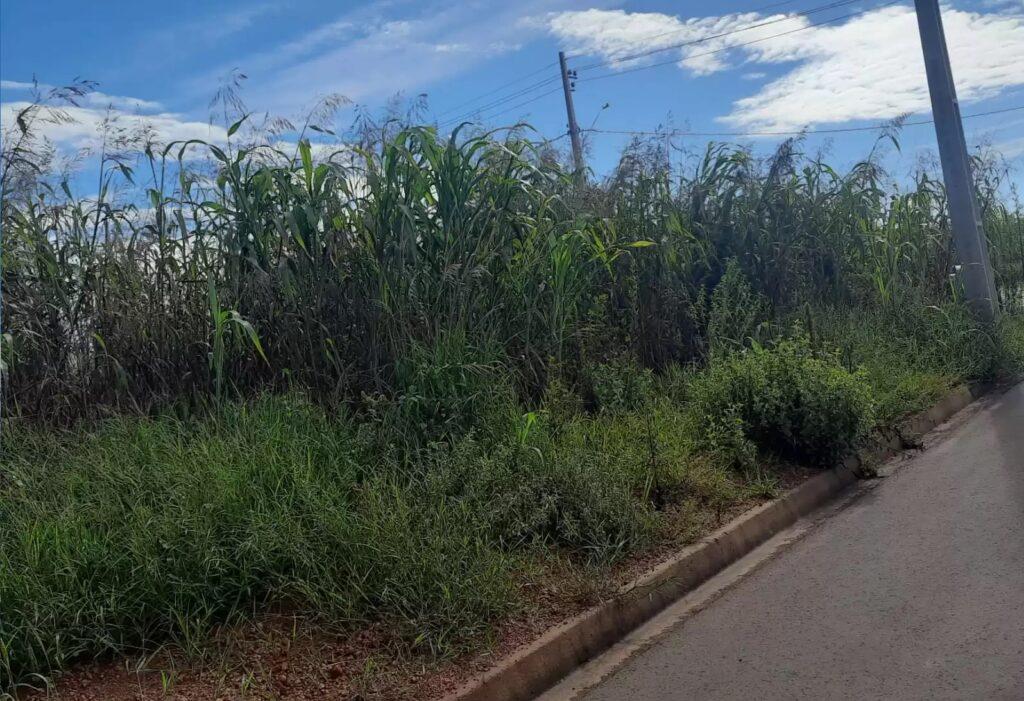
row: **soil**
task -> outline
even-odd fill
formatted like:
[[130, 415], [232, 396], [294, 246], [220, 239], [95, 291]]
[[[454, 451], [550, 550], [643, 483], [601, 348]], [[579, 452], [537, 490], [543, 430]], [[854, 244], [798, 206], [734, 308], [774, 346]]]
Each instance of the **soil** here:
[[[572, 563], [570, 559], [553, 552], [536, 568], [520, 575], [521, 605], [477, 650], [447, 660], [409, 653], [395, 632], [382, 623], [343, 633], [330, 633], [313, 623], [296, 616], [265, 615], [248, 624], [219, 632], [208, 647], [208, 654], [186, 658], [179, 650], [167, 648], [149, 654], [81, 664], [61, 675], [52, 687], [19, 692], [20, 699], [58, 699], [62, 701], [124, 701], [174, 699], [183, 701], [294, 700], [402, 701], [440, 698], [553, 627], [586, 610], [678, 551], [766, 498], [751, 498], [716, 514], [692, 503], [670, 504], [665, 510], [686, 512], [686, 518], [665, 518], [664, 523], [688, 524], [684, 529], [666, 530], [654, 544], [601, 573]], [[779, 472], [783, 489], [795, 486], [815, 471], [789, 467]]]

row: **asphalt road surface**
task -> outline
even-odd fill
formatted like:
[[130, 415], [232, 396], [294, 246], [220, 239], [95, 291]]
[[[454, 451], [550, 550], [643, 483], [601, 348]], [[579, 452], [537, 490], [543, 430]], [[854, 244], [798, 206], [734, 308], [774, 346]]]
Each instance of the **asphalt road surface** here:
[[647, 646], [601, 674], [603, 680], [587, 691], [563, 682], [561, 696], [596, 701], [710, 700], [717, 699], [1024, 699], [1024, 385], [1018, 385], [931, 440], [933, 444], [871, 487], [862, 487], [859, 496], [725, 590], [706, 607], [675, 622]]

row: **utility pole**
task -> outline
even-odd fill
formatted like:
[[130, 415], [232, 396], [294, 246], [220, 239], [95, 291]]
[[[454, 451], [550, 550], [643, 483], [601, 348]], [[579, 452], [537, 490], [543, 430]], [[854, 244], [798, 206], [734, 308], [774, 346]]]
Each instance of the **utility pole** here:
[[916, 9], [942, 169], [947, 192], [947, 200], [954, 244], [961, 266], [968, 304], [976, 315], [984, 321], [993, 321], [998, 313], [998, 299], [985, 236], [976, 199], [960, 112], [950, 65], [938, 0], [915, 0]]
[[572, 96], [576, 74], [568, 70], [566, 59], [564, 52], [559, 51], [559, 61], [568, 120], [568, 132], [571, 140], [575, 170], [577, 174], [583, 173], [583, 157], [578, 125], [576, 119], [574, 105]]

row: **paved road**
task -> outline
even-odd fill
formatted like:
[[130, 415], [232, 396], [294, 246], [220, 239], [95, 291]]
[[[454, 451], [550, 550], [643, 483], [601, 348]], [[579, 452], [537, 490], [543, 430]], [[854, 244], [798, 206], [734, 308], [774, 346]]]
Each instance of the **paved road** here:
[[588, 701], [693, 699], [1003, 699], [1024, 700], [1024, 385], [1020, 385], [987, 405], [885, 479], [729, 589], [705, 609], [679, 622], [647, 649], [631, 657], [599, 686], [581, 696]]

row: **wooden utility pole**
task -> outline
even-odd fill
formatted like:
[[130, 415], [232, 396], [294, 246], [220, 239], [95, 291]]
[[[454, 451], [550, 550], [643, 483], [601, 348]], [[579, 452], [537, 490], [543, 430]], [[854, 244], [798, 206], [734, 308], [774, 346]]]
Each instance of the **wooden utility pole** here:
[[998, 313], [998, 300], [985, 236], [975, 195], [968, 153], [944, 33], [938, 0], [915, 0], [916, 13], [919, 27], [941, 163], [947, 194], [947, 200], [954, 244], [962, 269], [964, 284], [969, 306], [980, 319], [993, 322]]
[[568, 132], [571, 140], [575, 170], [577, 174], [583, 173], [583, 157], [579, 129], [576, 118], [572, 94], [574, 86], [575, 73], [568, 70], [566, 59], [564, 52], [559, 51], [559, 61], [568, 120]]

